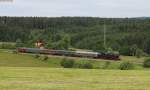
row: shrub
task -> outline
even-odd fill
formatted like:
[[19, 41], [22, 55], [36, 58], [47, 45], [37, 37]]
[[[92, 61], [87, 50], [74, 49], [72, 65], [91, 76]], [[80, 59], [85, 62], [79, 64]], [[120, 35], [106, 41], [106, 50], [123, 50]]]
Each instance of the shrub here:
[[84, 65], [83, 63], [83, 68], [88, 69], [93, 69], [93, 65], [90, 63], [85, 63]]
[[9, 43], [1, 43], [0, 46], [1, 49], [15, 49], [17, 47], [13, 44]]
[[72, 68], [73, 67], [75, 62], [73, 61], [75, 60], [65, 58], [60, 62], [61, 66], [63, 66], [65, 68]]
[[136, 52], [136, 57], [139, 58], [142, 56], [144, 56], [144, 52], [140, 49], [137, 49]]
[[48, 56], [44, 56], [43, 59], [45, 61], [49, 60], [48, 59]]
[[41, 56], [37, 54], [33, 57], [38, 58]]
[[107, 67], [109, 66], [111, 62], [107, 61], [104, 63], [103, 69], [109, 68]]
[[149, 59], [145, 59], [144, 63], [143, 64], [144, 67], [149, 68], [150, 68], [150, 57]]
[[17, 39], [16, 42], [16, 47], [22, 47], [23, 45], [22, 41], [20, 40], [22, 39]]
[[120, 70], [128, 70], [133, 69], [133, 64], [129, 62], [122, 62], [119, 67]]
[[12, 53], [14, 54], [18, 54], [19, 53], [15, 50], [14, 49]]
[[124, 47], [120, 49], [119, 52], [121, 55], [129, 56], [133, 55], [131, 53], [131, 49], [128, 47]]
[[78, 63], [77, 66], [78, 68], [89, 69], [93, 69], [93, 65], [89, 62], [84, 62], [86, 63]]

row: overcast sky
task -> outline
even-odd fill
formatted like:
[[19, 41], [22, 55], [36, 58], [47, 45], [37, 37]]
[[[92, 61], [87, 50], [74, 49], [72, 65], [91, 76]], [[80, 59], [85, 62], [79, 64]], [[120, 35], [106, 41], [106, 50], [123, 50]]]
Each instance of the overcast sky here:
[[44, 16], [50, 17], [69, 16], [84, 16], [103, 17], [137, 17], [150, 16], [150, 0], [13, 0], [15, 1], [10, 3], [6, 2], [5, 3], [0, 1], [0, 16]]

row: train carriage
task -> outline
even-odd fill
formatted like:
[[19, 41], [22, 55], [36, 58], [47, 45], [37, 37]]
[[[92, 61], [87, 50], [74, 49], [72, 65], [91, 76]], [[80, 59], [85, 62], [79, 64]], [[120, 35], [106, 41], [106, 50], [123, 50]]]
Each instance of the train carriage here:
[[114, 60], [120, 60], [119, 55], [117, 55], [109, 53], [99, 52], [95, 52], [81, 51], [75, 51], [61, 50], [53, 50], [45, 49], [31, 48], [18, 48], [18, 52], [24, 53], [28, 53], [41, 54], [53, 55], [64, 56], [79, 57], [93, 58], [97, 59], [101, 59]]
[[76, 56], [83, 57], [88, 57], [95, 58], [99, 55], [98, 54], [97, 52], [88, 52], [80, 51], [76, 51], [75, 54]]

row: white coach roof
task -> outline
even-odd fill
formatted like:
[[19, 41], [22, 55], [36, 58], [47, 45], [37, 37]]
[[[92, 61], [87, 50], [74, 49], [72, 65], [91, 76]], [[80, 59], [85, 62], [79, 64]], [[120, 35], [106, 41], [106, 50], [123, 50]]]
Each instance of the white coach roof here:
[[93, 52], [81, 51], [76, 51], [76, 53], [87, 54], [99, 54], [97, 52]]

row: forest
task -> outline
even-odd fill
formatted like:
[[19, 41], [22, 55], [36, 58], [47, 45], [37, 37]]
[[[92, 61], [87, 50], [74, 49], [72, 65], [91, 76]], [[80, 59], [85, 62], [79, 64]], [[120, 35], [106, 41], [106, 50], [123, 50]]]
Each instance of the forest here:
[[[33, 47], [36, 40], [44, 40], [46, 43], [46, 48], [61, 49], [75, 48], [92, 50], [97, 51], [103, 51], [107, 49], [110, 50], [117, 51], [121, 54], [123, 55], [127, 55], [131, 56], [137, 54], [135, 53], [150, 54], [150, 18], [109, 18], [87, 17], [10, 17], [2, 16], [4, 17], [0, 17], [0, 42], [14, 42], [18, 43], [18, 47], [22, 46], [27, 47]], [[105, 25], [106, 33], [106, 46], [103, 45], [104, 39], [104, 27]]]

